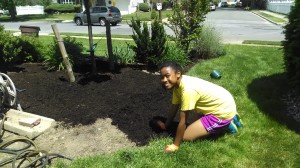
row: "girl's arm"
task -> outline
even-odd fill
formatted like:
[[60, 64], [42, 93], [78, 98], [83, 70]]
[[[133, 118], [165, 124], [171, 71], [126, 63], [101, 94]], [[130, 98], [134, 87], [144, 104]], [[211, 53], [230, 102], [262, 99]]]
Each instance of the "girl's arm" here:
[[172, 145], [168, 145], [165, 149], [166, 154], [167, 153], [174, 152], [179, 149], [180, 144], [183, 139], [184, 133], [186, 129], [186, 120], [188, 116], [188, 111], [181, 111], [180, 114], [180, 120], [177, 128], [176, 135], [176, 136]]
[[173, 144], [179, 147], [184, 135], [184, 133], [186, 129], [186, 121], [188, 113], [189, 112], [185, 112], [181, 111], [180, 114], [180, 120], [177, 128], [175, 140], [174, 140]]
[[180, 105], [178, 105], [172, 104], [168, 113], [168, 115], [166, 123], [165, 124], [167, 129], [169, 126], [170, 126], [174, 118], [175, 117]]

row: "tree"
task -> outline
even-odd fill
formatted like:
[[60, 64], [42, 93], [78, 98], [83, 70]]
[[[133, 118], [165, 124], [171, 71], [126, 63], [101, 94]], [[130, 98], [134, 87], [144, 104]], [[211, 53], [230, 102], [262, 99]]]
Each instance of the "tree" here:
[[0, 1], [0, 7], [1, 7], [6, 10], [8, 10], [9, 14], [10, 15], [12, 20], [16, 20], [16, 14], [17, 16], [16, 7], [15, 0], [4, 0]]
[[285, 40], [283, 42], [284, 55], [285, 67], [289, 78], [291, 83], [300, 88], [300, 36], [300, 21], [299, 23], [300, 17], [300, 0], [295, 0], [295, 5], [291, 7], [291, 11], [288, 16], [289, 20], [288, 24], [283, 28], [285, 28], [284, 32], [285, 36]]
[[181, 0], [181, 3], [174, 3], [173, 8], [173, 14], [170, 16], [168, 16], [169, 23], [167, 25], [174, 31], [176, 38], [177, 39], [175, 39], [183, 50], [187, 53], [188, 53], [191, 41], [195, 40], [200, 33], [201, 33], [202, 25], [201, 23], [205, 20], [205, 16], [209, 10], [208, 0]]

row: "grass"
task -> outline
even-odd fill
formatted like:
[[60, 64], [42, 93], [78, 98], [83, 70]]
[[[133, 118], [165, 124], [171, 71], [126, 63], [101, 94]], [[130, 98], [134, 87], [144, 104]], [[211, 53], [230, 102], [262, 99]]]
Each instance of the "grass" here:
[[[88, 33], [60, 33], [61, 35], [66, 36], [81, 36], [88, 37]], [[130, 39], [132, 39], [131, 35], [116, 35], [112, 34], [111, 37], [114, 38]], [[93, 37], [105, 37], [106, 39], [106, 34], [93, 34]], [[51, 33], [52, 35], [55, 33]]]
[[[292, 125], [287, 126], [283, 120], [282, 115], [285, 111], [282, 98], [287, 89], [285, 74], [283, 67], [283, 54], [281, 49], [276, 47], [252, 46], [230, 45], [225, 45], [227, 52], [226, 56], [204, 61], [195, 65], [187, 74], [197, 76], [206, 80], [211, 81], [224, 87], [232, 93], [236, 101], [238, 111], [243, 119], [244, 126], [237, 135], [226, 135], [216, 140], [212, 140], [206, 139], [193, 142], [184, 142], [181, 146], [178, 152], [171, 154], [164, 154], [163, 151], [165, 145], [172, 143], [172, 138], [154, 138], [148, 146], [121, 150], [111, 154], [78, 158], [69, 164], [61, 162], [57, 163], [53, 166], [58, 168], [67, 167], [73, 168], [90, 167], [104, 168], [111, 167], [181, 167], [185, 168], [194, 167], [239, 167], [296, 167], [300, 165], [300, 135], [290, 129]], [[210, 78], [210, 74], [213, 69], [218, 69], [222, 74], [222, 78], [218, 80]]]
[[[104, 57], [102, 56], [107, 56], [108, 51], [107, 48], [107, 41], [104, 36], [103, 38], [99, 37], [101, 38], [95, 39], [93, 41], [94, 44], [97, 43], [97, 46], [95, 50], [95, 56], [99, 56]], [[127, 48], [127, 44], [133, 44], [135, 43], [131, 40], [127, 40], [127, 41], [123, 39], [121, 40], [114, 40], [113, 38], [112, 42], [113, 46], [114, 49], [114, 46], [118, 46], [118, 48]], [[86, 51], [89, 50], [89, 42], [88, 38], [84, 37], [79, 38], [78, 36], [76, 39], [77, 41], [82, 43], [84, 48], [84, 50], [83, 54], [88, 54], [90, 53]], [[40, 35], [39, 38], [40, 41], [46, 46], [54, 42], [54, 36], [44, 36]]]
[[249, 44], [262, 45], [266, 45], [277, 46], [281, 46], [282, 44], [282, 42], [280, 41], [267, 41], [253, 40], [245, 40], [244, 39], [243, 44]]

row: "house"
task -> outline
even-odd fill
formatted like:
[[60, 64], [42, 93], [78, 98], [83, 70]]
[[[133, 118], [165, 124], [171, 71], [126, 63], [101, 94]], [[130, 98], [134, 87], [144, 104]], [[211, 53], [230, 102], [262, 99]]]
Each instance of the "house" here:
[[[137, 7], [138, 3], [142, 3], [145, 1], [143, 0], [95, 0], [94, 3], [95, 6], [110, 6], [110, 5], [118, 7], [121, 12], [122, 15], [133, 13], [137, 10]], [[83, 0], [52, 0], [53, 3], [68, 4], [82, 4], [83, 7]]]

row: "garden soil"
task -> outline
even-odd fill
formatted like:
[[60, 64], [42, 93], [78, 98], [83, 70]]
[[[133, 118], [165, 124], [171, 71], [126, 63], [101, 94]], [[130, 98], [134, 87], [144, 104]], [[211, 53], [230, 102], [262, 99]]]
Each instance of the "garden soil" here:
[[[11, 68], [6, 68], [2, 66], [0, 70], [8, 75], [14, 83], [17, 89], [24, 89], [26, 90], [17, 94], [23, 111], [54, 119], [58, 123], [56, 127], [35, 138], [34, 141], [39, 148], [49, 152], [58, 153], [70, 157], [74, 157], [106, 153], [137, 146], [147, 145], [152, 138], [156, 136], [149, 126], [149, 121], [155, 116], [165, 116], [169, 108], [171, 93], [163, 88], [160, 83], [160, 79], [158, 73], [150, 73], [139, 67], [117, 67], [114, 72], [107, 71], [109, 64], [97, 63], [98, 73], [91, 77], [89, 70], [91, 66], [86, 66], [85, 72], [82, 69], [79, 71], [74, 70], [76, 81], [70, 84], [66, 71], [60, 71], [50, 72], [46, 70], [42, 64], [34, 63], [25, 63]], [[4, 134], [8, 137], [13, 135], [7, 132]]]

